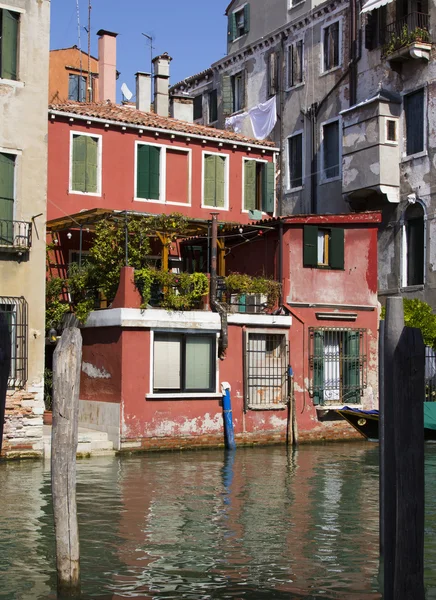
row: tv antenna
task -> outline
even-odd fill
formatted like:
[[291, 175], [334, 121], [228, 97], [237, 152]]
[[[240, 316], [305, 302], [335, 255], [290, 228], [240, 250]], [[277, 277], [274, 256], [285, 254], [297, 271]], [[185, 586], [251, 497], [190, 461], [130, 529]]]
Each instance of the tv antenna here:
[[153, 36], [144, 33], [141, 34], [149, 41], [150, 45], [150, 73], [152, 76], [153, 66], [153, 52], [154, 48], [153, 43]]

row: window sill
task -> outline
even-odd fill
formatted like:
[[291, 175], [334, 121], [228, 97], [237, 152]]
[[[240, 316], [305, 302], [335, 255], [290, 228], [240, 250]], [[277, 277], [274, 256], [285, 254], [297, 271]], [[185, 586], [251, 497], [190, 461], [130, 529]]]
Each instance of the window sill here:
[[69, 190], [69, 194], [72, 195], [79, 195], [93, 197], [102, 197], [102, 194], [98, 192], [96, 193], [91, 193], [73, 190]]
[[349, 408], [352, 408], [356, 410], [364, 410], [362, 404], [341, 404], [339, 405], [316, 405], [315, 407], [317, 411], [340, 410], [342, 410], [345, 406], [349, 406]]
[[408, 155], [404, 155], [401, 159], [401, 163], [405, 163], [410, 161], [428, 156], [428, 154], [427, 149], [423, 151], [415, 154]]
[[287, 408], [287, 404], [276, 404], [260, 405], [262, 406], [256, 405], [252, 405], [248, 404], [248, 408], [249, 410], [258, 411], [269, 410], [267, 411], [276, 410], [284, 410]]
[[6, 85], [11, 87], [20, 88], [24, 88], [24, 82], [17, 80], [1, 79], [0, 77], [0, 85]]
[[294, 9], [303, 6], [305, 2], [305, 0], [300, 0], [300, 1], [293, 3], [289, 6], [288, 11], [292, 11]]
[[178, 400], [189, 399], [222, 399], [222, 393], [205, 392], [203, 393], [150, 393], [145, 395], [146, 399], [156, 400], [163, 399], [161, 400], [170, 399]]
[[285, 194], [291, 194], [293, 193], [302, 191], [304, 188], [303, 184], [302, 186], [300, 186], [292, 188], [286, 188], [285, 190]]
[[407, 286], [401, 287], [400, 290], [402, 292], [413, 292], [420, 291], [424, 290], [424, 284], [416, 284], [418, 285]]
[[299, 83], [294, 85], [295, 86], [288, 86], [285, 90], [285, 92], [292, 92], [299, 88], [300, 88], [304, 87], [305, 83], [305, 81], [303, 81]]
[[133, 201], [135, 202], [150, 203], [154, 203], [164, 205], [180, 206], [182, 207], [191, 206], [190, 202], [184, 203], [186, 202], [173, 202], [165, 200], [148, 199], [138, 198], [134, 198]]
[[320, 77], [322, 77], [330, 74], [342, 68], [342, 64], [339, 64], [339, 65], [332, 68], [327, 71], [324, 71], [320, 73]]
[[338, 174], [340, 175], [330, 178], [322, 178], [320, 182], [320, 185], [331, 183], [337, 181], [341, 181], [342, 179], [342, 174]]

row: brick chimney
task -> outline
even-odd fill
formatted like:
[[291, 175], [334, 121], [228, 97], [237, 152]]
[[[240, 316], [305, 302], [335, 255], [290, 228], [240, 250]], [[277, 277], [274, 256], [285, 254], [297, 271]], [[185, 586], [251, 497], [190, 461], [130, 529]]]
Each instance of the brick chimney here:
[[154, 109], [157, 114], [164, 117], [169, 117], [169, 64], [172, 59], [167, 53], [161, 54], [163, 55], [158, 56], [153, 59], [154, 71]]
[[145, 112], [151, 112], [151, 74], [149, 73], [137, 72], [135, 76], [136, 78], [136, 109]]
[[118, 34], [101, 29], [96, 33], [99, 37], [98, 44], [99, 74], [99, 101], [103, 102], [109, 100], [113, 103], [116, 103], [116, 80], [117, 76], [116, 65], [116, 38]]
[[170, 101], [170, 108], [171, 116], [176, 119], [187, 122], [193, 123], [194, 119], [193, 118], [193, 97], [186, 94], [172, 94]]

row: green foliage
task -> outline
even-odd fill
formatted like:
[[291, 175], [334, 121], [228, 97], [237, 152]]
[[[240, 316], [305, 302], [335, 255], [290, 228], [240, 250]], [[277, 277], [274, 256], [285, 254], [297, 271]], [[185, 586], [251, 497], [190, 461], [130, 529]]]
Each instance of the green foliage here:
[[[207, 294], [209, 289], [209, 281], [206, 275], [202, 273], [196, 273], [192, 274], [184, 273], [175, 273], [156, 270], [148, 267], [144, 267], [135, 271], [135, 282], [142, 296], [143, 302], [141, 307], [146, 308], [149, 303], [154, 301], [164, 308], [171, 310], [189, 310], [195, 308], [201, 300], [201, 298]], [[152, 300], [153, 290], [159, 297]]]
[[69, 304], [62, 299], [65, 288], [65, 280], [58, 277], [54, 277], [46, 282], [46, 328], [60, 328], [64, 314], [70, 311]]
[[[436, 349], [436, 316], [433, 312], [431, 306], [424, 302], [418, 299], [403, 299], [405, 325], [409, 327], [420, 329], [422, 334], [425, 345]], [[385, 319], [385, 307], [383, 307], [380, 318]]]
[[53, 397], [52, 399], [53, 387], [53, 373], [52, 369], [45, 368], [44, 373], [44, 400], [45, 408], [48, 412], [52, 410], [52, 403]]
[[401, 48], [406, 47], [416, 42], [428, 43], [430, 41], [429, 32], [425, 29], [418, 27], [410, 31], [407, 24], [404, 24], [399, 35], [392, 33], [390, 38], [384, 49], [384, 54], [388, 56]]
[[237, 273], [233, 273], [224, 278], [226, 288], [229, 294], [237, 294], [239, 297], [245, 294], [261, 294], [266, 296], [268, 305], [271, 309], [279, 300], [281, 287], [279, 282], [267, 278], [259, 277], [250, 277], [249, 275]]

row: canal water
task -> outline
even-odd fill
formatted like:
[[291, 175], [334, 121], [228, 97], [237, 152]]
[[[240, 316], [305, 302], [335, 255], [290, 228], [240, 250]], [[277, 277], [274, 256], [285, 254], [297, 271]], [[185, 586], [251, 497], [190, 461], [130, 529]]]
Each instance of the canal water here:
[[[342, 444], [304, 445], [296, 452], [288, 452], [284, 446], [242, 449], [226, 457], [224, 451], [207, 451], [137, 455], [131, 457], [95, 458], [78, 462], [78, 506], [80, 529], [82, 586], [83, 598], [118, 599], [124, 598], [205, 600], [212, 599], [324, 599], [363, 600], [380, 598], [378, 523], [378, 446], [367, 442]], [[0, 462], [0, 598], [26, 600], [54, 599], [56, 587], [54, 538], [48, 462]], [[426, 446], [426, 480], [425, 581], [428, 600], [436, 598], [436, 444]]]

